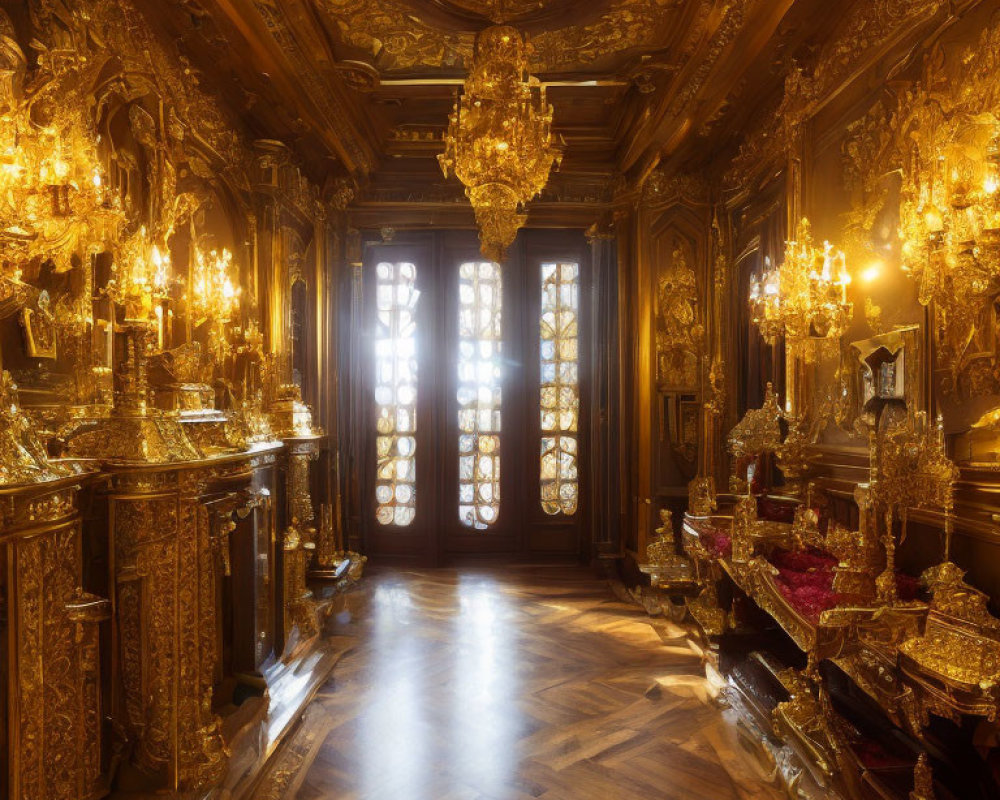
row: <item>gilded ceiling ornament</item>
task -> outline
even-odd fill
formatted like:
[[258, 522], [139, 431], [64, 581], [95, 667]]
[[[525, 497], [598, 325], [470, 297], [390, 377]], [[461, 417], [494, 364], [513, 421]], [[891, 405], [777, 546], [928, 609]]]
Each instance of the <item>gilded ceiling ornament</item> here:
[[437, 157], [445, 176], [455, 175], [461, 180], [475, 212], [484, 257], [499, 262], [525, 222], [524, 206], [544, 189], [553, 165], [558, 166], [562, 156], [551, 132], [553, 109], [546, 99], [545, 89], [527, 70], [527, 45], [519, 32], [510, 26], [493, 26], [479, 34], [473, 68], [465, 82], [463, 95], [456, 102], [445, 139], [445, 151]]
[[898, 35], [902, 30], [920, 24], [945, 8], [939, 0], [869, 0], [851, 7], [840, 29], [841, 34], [825, 42], [817, 54], [811, 82], [810, 95], [816, 98], [836, 87], [841, 86], [847, 76], [857, 69], [860, 57]]
[[[413, 0], [388, 0], [375, 4], [359, 0], [321, 0], [321, 8], [334, 19], [345, 43], [370, 53], [379, 67], [390, 70], [466, 66], [472, 61], [475, 30], [461, 31], [443, 30], [440, 25], [424, 18], [421, 5]], [[531, 55], [532, 70], [550, 70], [581, 63], [587, 64], [633, 49], [654, 49], [662, 45], [667, 11], [675, 5], [675, 0], [613, 0], [600, 15], [586, 24], [575, 24], [541, 32], [536, 37], [537, 47]], [[496, 23], [515, 21], [546, 5], [545, 0], [453, 0], [452, 4], [485, 17]]]
[[517, 18], [545, 8], [553, 4], [553, 0], [447, 0], [448, 4], [486, 17], [497, 24], [509, 22]]
[[568, 26], [564, 28], [540, 33], [533, 38], [536, 46], [531, 68], [541, 71], [551, 70], [579, 63], [591, 63], [627, 50], [656, 47], [663, 35], [666, 12], [675, 5], [674, 0], [615, 0], [600, 17], [588, 24]]
[[445, 31], [422, 20], [414, 8], [404, 0], [385, 0], [376, 4], [363, 0], [320, 0], [321, 9], [331, 15], [336, 22], [345, 43], [368, 52], [379, 66], [385, 69], [408, 69], [416, 67], [455, 67], [471, 62], [473, 50], [473, 32], [459, 34]]

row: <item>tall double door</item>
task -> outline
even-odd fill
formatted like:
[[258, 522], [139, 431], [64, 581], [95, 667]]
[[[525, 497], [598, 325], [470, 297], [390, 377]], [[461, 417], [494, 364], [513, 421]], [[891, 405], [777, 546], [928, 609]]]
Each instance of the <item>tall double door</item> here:
[[474, 232], [458, 231], [399, 234], [390, 241], [371, 241], [365, 245], [362, 282], [364, 329], [362, 343], [367, 413], [362, 482], [365, 545], [373, 558], [398, 558], [435, 565], [484, 555], [518, 560], [575, 559], [583, 554], [586, 511], [586, 421], [585, 296], [589, 269], [587, 244], [581, 232], [523, 231], [502, 265], [483, 259]]

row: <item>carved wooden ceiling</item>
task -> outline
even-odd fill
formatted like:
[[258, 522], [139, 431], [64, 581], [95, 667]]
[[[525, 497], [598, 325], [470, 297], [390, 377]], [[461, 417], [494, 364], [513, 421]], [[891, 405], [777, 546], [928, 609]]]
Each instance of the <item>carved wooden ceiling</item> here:
[[427, 221], [441, 220], [434, 208], [464, 208], [460, 184], [441, 178], [435, 159], [451, 106], [470, 59], [476, 32], [500, 20], [524, 30], [533, 46], [532, 71], [548, 84], [558, 130], [567, 142], [565, 162], [538, 205], [581, 206], [607, 202], [614, 190], [642, 179], [659, 162], [696, 168], [721, 149], [732, 145], [746, 120], [779, 91], [789, 65], [808, 59], [853, 3], [822, 0], [361, 0], [137, 0], [145, 12], [191, 62], [202, 81], [212, 83], [244, 118], [255, 136], [284, 139], [298, 151], [309, 173], [321, 181], [357, 184], [356, 207], [387, 208], [398, 204], [420, 205], [433, 211]]

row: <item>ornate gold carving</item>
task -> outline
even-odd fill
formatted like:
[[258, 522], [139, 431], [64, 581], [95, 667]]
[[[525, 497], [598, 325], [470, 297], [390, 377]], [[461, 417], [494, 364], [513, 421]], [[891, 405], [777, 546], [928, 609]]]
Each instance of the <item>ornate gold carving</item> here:
[[274, 399], [268, 411], [270, 419], [270, 429], [275, 437], [285, 439], [305, 436], [322, 435], [322, 430], [313, 426], [311, 407], [301, 401], [301, 389], [298, 384], [288, 383], [277, 386], [274, 392]]
[[710, 190], [707, 183], [702, 176], [685, 173], [668, 174], [664, 169], [659, 168], [650, 173], [642, 186], [643, 199], [648, 202], [659, 204], [668, 204], [674, 202], [679, 202], [691, 205], [704, 205], [708, 203], [710, 198]]
[[670, 266], [663, 270], [658, 278], [657, 331], [656, 336], [657, 358], [657, 379], [663, 388], [693, 390], [698, 387], [700, 359], [704, 345], [704, 327], [701, 316], [697, 279], [694, 271], [689, 264], [687, 251], [680, 240], [675, 240]]
[[716, 490], [714, 477], [710, 476], [697, 477], [690, 482], [688, 488], [689, 497], [688, 512], [694, 516], [708, 516], [717, 510]]
[[760, 409], [750, 409], [730, 432], [727, 440], [728, 450], [736, 460], [746, 456], [778, 451], [781, 444], [781, 436], [780, 421], [783, 415], [772, 383], [768, 382], [766, 388], [764, 402]]
[[308, 528], [314, 521], [315, 517], [309, 485], [310, 462], [318, 459], [318, 451], [314, 448], [310, 448], [304, 452], [297, 452], [293, 447], [288, 456], [287, 490], [290, 515], [292, 519]]
[[323, 504], [320, 508], [320, 523], [316, 537], [316, 548], [314, 565], [310, 572], [310, 576], [321, 577], [328, 576], [337, 570], [339, 564], [337, 556], [340, 542], [339, 520], [335, 520], [333, 508], [330, 504]]
[[728, 618], [726, 612], [720, 607], [715, 582], [709, 580], [700, 594], [696, 597], [687, 601], [687, 607], [691, 614], [708, 636], [721, 636], [726, 630], [728, 626]]
[[961, 714], [978, 714], [996, 721], [1000, 707], [1000, 621], [987, 610], [988, 596], [964, 582], [964, 570], [947, 561], [925, 571], [921, 578], [933, 595], [924, 635], [907, 639], [899, 646], [900, 664], [905, 674], [922, 689], [927, 707], [936, 713], [958, 721]]
[[793, 417], [786, 416], [788, 424], [788, 433], [776, 452], [778, 462], [786, 482], [785, 491], [792, 496], [799, 497], [803, 495], [805, 478], [809, 470], [808, 447], [812, 440], [812, 432], [805, 415], [801, 414]]
[[[286, 643], [285, 658], [291, 657], [300, 645], [318, 634], [318, 624], [312, 592], [306, 585], [306, 567], [314, 549], [314, 544], [305, 540], [295, 520], [285, 530], [283, 541], [285, 586], [284, 591], [284, 627]], [[289, 642], [294, 642], [294, 647], [289, 647]]]
[[[374, 8], [360, 0], [323, 0], [322, 9], [334, 19], [345, 42], [375, 55], [377, 65], [386, 70], [402, 70], [417, 67], [442, 67], [469, 66], [473, 53], [473, 31], [482, 28], [481, 23], [461, 32], [447, 30], [424, 17], [420, 6], [407, 0], [388, 0]], [[623, 51], [655, 46], [665, 10], [670, 4], [670, 0], [613, 0], [604, 11], [592, 21], [582, 25], [574, 24], [542, 32], [535, 39], [531, 67], [538, 70], [552, 70], [572, 64], [587, 64]], [[515, 22], [520, 15], [521, 3], [504, 3], [501, 12], [477, 3], [477, 12], [496, 22]], [[540, 3], [531, 4], [536, 10]], [[461, 3], [468, 8], [472, 3]]]
[[51, 309], [48, 292], [43, 290], [39, 294], [36, 300], [36, 308], [26, 307], [21, 310], [20, 321], [25, 337], [26, 353], [33, 358], [57, 358], [56, 321]]
[[7, 370], [0, 374], [0, 439], [0, 484], [6, 485], [49, 480], [67, 474], [67, 468], [50, 462], [45, 448], [39, 439], [28, 417], [20, 406], [18, 388]]
[[833, 590], [850, 603], [864, 604], [871, 603], [875, 597], [875, 586], [874, 577], [879, 569], [882, 556], [877, 535], [877, 523], [869, 484], [860, 484], [855, 488], [854, 497], [859, 510], [859, 527], [857, 531], [851, 531], [835, 522], [831, 523], [825, 539], [825, 548], [839, 559], [835, 570]]
[[115, 395], [115, 404], [112, 416], [74, 425], [65, 437], [70, 455], [124, 462], [162, 463], [199, 459], [201, 455], [187, 436], [177, 417], [148, 408], [148, 386], [147, 367], [152, 331], [146, 324], [130, 324], [124, 328], [127, 339], [127, 357], [122, 369], [120, 388]]
[[939, 45], [929, 54], [925, 74], [918, 83], [898, 93], [897, 101], [880, 103], [854, 125], [845, 149], [848, 184], [852, 190], [853, 209], [849, 217], [855, 239], [870, 245], [876, 220], [887, 196], [885, 176], [892, 170], [900, 170], [900, 229], [903, 265], [917, 282], [920, 303], [932, 306], [938, 364], [942, 368], [941, 389], [960, 394], [995, 392], [1000, 384], [995, 361], [996, 346], [991, 304], [1000, 289], [1000, 120], [997, 114], [997, 48], [1000, 43], [1000, 26], [994, 22], [984, 31], [978, 43], [952, 65]]
[[660, 520], [660, 526], [655, 531], [656, 537], [646, 548], [646, 559], [651, 565], [666, 564], [670, 557], [675, 554], [675, 548], [673, 538], [672, 513], [669, 509], [661, 508], [659, 512]]
[[177, 484], [174, 497], [113, 492], [111, 499], [114, 518], [115, 578], [118, 589], [118, 621], [124, 632], [119, 640], [125, 707], [128, 711], [128, 726], [137, 746], [133, 757], [137, 766], [153, 775], [165, 770], [170, 790], [192, 789], [213, 785], [225, 769], [227, 756], [221, 735], [219, 718], [212, 712], [211, 700], [216, 658], [216, 615], [214, 564], [207, 509], [197, 501], [198, 483], [186, 480]]
[[790, 699], [778, 705], [774, 712], [775, 734], [782, 738], [791, 737], [804, 752], [809, 762], [817, 765], [824, 775], [831, 779], [837, 771], [840, 747], [835, 731], [829, 721], [834, 712], [829, 707], [829, 701], [824, 697], [817, 698], [814, 694], [814, 686], [807, 675], [796, 670], [789, 669], [782, 672], [779, 677], [790, 694]]
[[334, 19], [345, 42], [355, 47], [377, 55], [388, 69], [405, 69], [421, 66], [453, 66], [470, 63], [473, 49], [473, 38], [469, 33], [461, 35], [440, 30], [414, 16], [414, 9], [401, 0], [391, 0], [373, 7], [364, 0], [322, 0], [322, 10]]
[[5, 588], [7, 625], [11, 626], [9, 673], [8, 720], [9, 771], [12, 800], [96, 798], [104, 793], [101, 777], [101, 706], [99, 693], [98, 624], [108, 618], [108, 602], [83, 593], [80, 588], [83, 567], [80, 556], [80, 525], [72, 503], [76, 486], [54, 478], [50, 488], [43, 483], [33, 484], [32, 495], [22, 491], [8, 496], [16, 508], [31, 502], [35, 511], [15, 511], [3, 525], [3, 559], [8, 566], [10, 581]]
[[672, 513], [664, 508], [659, 511], [661, 525], [655, 530], [656, 538], [647, 546], [646, 555], [647, 564], [639, 565], [642, 571], [650, 575], [651, 585], [668, 593], [694, 596], [700, 589], [700, 584], [696, 579], [693, 566], [688, 558], [677, 553], [672, 524]]
[[[815, 66], [810, 73], [794, 68], [786, 77], [784, 93], [779, 105], [762, 109], [757, 125], [748, 132], [730, 168], [723, 177], [723, 185], [730, 189], [751, 190], [766, 171], [782, 164], [797, 146], [803, 121], [835, 91], [839, 89], [870, 53], [876, 53], [906, 30], [920, 24], [942, 9], [938, 0], [874, 0], [851, 8], [838, 34], [829, 38], [813, 57]], [[878, 159], [867, 162], [880, 168], [885, 163]]]

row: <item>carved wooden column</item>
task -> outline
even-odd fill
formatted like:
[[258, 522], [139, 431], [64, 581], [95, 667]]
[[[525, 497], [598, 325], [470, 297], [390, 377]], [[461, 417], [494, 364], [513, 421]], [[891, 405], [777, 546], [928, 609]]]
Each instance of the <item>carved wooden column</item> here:
[[75, 498], [87, 475], [67, 475], [35, 483], [0, 486], [0, 637], [0, 670], [3, 724], [0, 728], [0, 797], [11, 800], [88, 800], [108, 793], [102, 770], [99, 624], [109, 617], [109, 602], [82, 592], [81, 524]]
[[[315, 604], [312, 593], [306, 585], [306, 575], [316, 553], [317, 530], [315, 524], [316, 518], [311, 489], [311, 464], [317, 460], [326, 436], [321, 432], [308, 432], [308, 428], [297, 434], [289, 434], [289, 427], [280, 433], [287, 452], [283, 530], [284, 588], [285, 603], [283, 621], [283, 633], [285, 656], [289, 655], [289, 642], [295, 648], [298, 644], [315, 636], [319, 631]], [[279, 425], [284, 418], [286, 426], [292, 420], [290, 410], [286, 416], [277, 411], [273, 416]]]
[[313, 535], [306, 536], [310, 541], [314, 538], [315, 511], [311, 494], [310, 475], [310, 465], [318, 460], [321, 447], [326, 437], [321, 434], [312, 434], [303, 436], [284, 438], [288, 458], [287, 475], [287, 523], [296, 522]]

